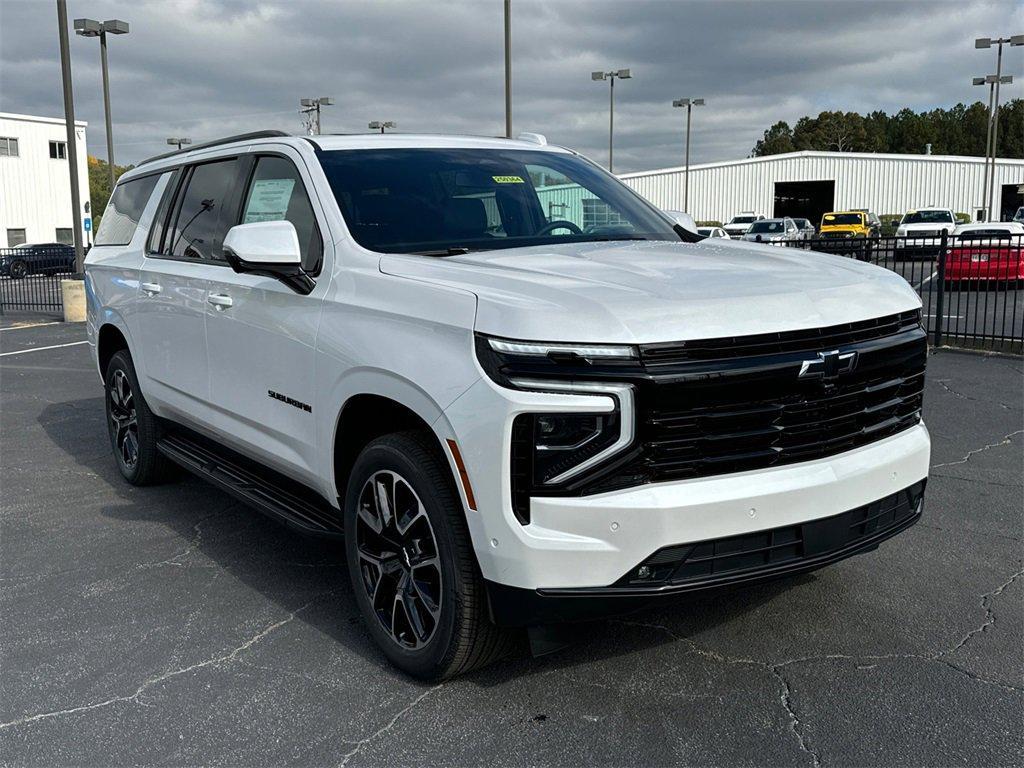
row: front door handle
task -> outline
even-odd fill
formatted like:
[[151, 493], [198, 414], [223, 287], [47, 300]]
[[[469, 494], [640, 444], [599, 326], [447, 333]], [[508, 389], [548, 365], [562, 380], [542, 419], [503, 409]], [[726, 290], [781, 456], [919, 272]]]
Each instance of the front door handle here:
[[159, 284], [153, 283], [143, 282], [140, 286], [143, 291], [150, 296], [155, 296], [161, 292], [162, 288]]
[[233, 301], [230, 296], [223, 294], [210, 294], [207, 299], [208, 303], [214, 306], [219, 311], [229, 308], [233, 305]]

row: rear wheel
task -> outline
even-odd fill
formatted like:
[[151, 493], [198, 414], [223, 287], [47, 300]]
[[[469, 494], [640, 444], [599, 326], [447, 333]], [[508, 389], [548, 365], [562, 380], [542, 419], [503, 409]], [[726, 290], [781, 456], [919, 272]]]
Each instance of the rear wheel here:
[[345, 508], [345, 546], [349, 570], [358, 607], [374, 639], [391, 662], [412, 676], [438, 681], [480, 667], [506, 654], [510, 648], [509, 632], [493, 625], [488, 616], [484, 583], [474, 556], [461, 505], [448, 469], [430, 436], [412, 431], [384, 436], [370, 443], [358, 457], [349, 480]]
[[10, 277], [14, 279], [23, 279], [28, 273], [28, 267], [25, 261], [21, 260], [13, 262], [10, 266]]
[[127, 350], [121, 350], [113, 355], [107, 367], [105, 383], [106, 395], [106, 411], [110, 440], [119, 469], [123, 477], [132, 485], [151, 485], [167, 479], [174, 471], [171, 462], [158, 451], [156, 445], [161, 431], [159, 423], [148, 407], [141, 393], [131, 357]]

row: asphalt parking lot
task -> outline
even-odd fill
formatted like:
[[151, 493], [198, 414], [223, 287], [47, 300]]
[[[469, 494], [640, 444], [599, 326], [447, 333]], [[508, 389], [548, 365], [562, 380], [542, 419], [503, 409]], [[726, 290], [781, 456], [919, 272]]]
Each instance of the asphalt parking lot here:
[[1024, 583], [1022, 477], [1024, 458], [1024, 371], [1021, 359], [939, 351], [930, 358], [925, 408], [933, 439], [933, 468], [922, 522], [877, 550], [809, 575], [588, 627], [584, 641], [558, 654], [535, 660], [523, 653], [477, 674], [433, 687], [411, 682], [385, 664], [361, 626], [338, 549], [299, 538], [193, 478], [156, 488], [135, 489], [121, 482], [107, 443], [101, 390], [79, 325], [16, 328], [8, 317], [0, 329], [0, 762], [6, 765], [524, 765], [1020, 765], [1024, 760]]

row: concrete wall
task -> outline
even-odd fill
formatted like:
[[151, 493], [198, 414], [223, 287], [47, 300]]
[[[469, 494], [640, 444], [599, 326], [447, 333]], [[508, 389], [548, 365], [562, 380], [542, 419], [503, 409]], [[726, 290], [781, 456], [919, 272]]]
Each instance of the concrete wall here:
[[[25, 229], [27, 243], [55, 242], [57, 228], [70, 228], [76, 225], [71, 207], [71, 190], [68, 160], [50, 159], [49, 141], [67, 141], [64, 119], [0, 113], [0, 137], [18, 138], [19, 157], [0, 156], [0, 247], [8, 247], [7, 229]], [[76, 127], [81, 205], [90, 200], [87, 168], [86, 121], [76, 121]], [[79, 213], [77, 225], [82, 228], [84, 213]]]

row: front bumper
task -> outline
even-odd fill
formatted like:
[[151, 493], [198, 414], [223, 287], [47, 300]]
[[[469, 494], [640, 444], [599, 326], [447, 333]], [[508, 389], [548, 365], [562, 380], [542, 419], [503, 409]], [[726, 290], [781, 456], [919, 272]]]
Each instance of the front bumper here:
[[636, 567], [617, 584], [607, 587], [528, 590], [487, 581], [492, 620], [502, 626], [533, 626], [564, 623], [625, 614], [663, 604], [675, 598], [786, 577], [815, 570], [851, 556], [876, 549], [880, 543], [911, 527], [921, 518], [925, 480], [875, 502], [833, 516], [755, 534], [664, 548], [645, 560], [639, 567], [654, 571], [660, 568], [663, 576], [657, 583], [645, 584], [634, 576]]
[[504, 389], [483, 378], [445, 410], [446, 430], [458, 442], [476, 498], [476, 509], [467, 509], [467, 521], [483, 577], [494, 584], [534, 591], [605, 588], [612, 585], [656, 551], [669, 546], [713, 540], [795, 525], [838, 515], [894, 494], [928, 477], [930, 441], [926, 427], [921, 423], [884, 439], [822, 459], [755, 470], [644, 485], [582, 496], [531, 497], [529, 523], [521, 524], [512, 508], [510, 471], [511, 425], [517, 414], [531, 412], [598, 412], [611, 409], [614, 403], [606, 396], [542, 393]]

